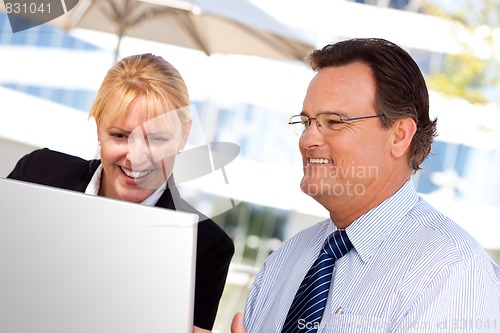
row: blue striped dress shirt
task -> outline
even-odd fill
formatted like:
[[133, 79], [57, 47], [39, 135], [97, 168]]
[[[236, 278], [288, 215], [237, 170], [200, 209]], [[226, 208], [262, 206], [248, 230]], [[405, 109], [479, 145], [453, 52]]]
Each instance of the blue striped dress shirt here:
[[[409, 179], [396, 193], [352, 223], [346, 231], [355, 248], [336, 262], [328, 300], [318, 332], [478, 332], [500, 332], [500, 269], [483, 249], [480, 244], [459, 226], [420, 198]], [[248, 333], [269, 333], [280, 332], [297, 289], [306, 273], [315, 260], [326, 237], [337, 228], [330, 220], [326, 220], [304, 230], [296, 235], [270, 256], [260, 270], [251, 288], [245, 308], [244, 321]], [[301, 329], [310, 324], [299, 320], [297, 324]]]

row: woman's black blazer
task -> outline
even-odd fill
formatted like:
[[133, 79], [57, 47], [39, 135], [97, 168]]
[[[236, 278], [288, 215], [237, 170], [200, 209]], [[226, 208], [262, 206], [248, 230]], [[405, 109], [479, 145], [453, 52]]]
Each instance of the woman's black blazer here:
[[[200, 215], [200, 222], [198, 226], [198, 232], [196, 256], [195, 296], [194, 317], [194, 325], [205, 329], [212, 330], [221, 296], [224, 288], [230, 262], [234, 252], [234, 246], [232, 241], [224, 231], [216, 223], [204, 216], [185, 201], [180, 199], [178, 191], [175, 187], [169, 185], [155, 206], [193, 213]], [[101, 160], [93, 160], [89, 161], [73, 156], [50, 150], [45, 148], [31, 153], [20, 159], [14, 169], [8, 176], [9, 178], [76, 191], [84, 192]], [[176, 206], [175, 207], [173, 197], [175, 197]], [[169, 184], [173, 183], [169, 180]]]

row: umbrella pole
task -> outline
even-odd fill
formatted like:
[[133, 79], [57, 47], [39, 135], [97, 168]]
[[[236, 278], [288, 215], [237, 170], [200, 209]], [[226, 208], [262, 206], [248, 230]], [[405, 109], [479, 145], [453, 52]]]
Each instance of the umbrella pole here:
[[117, 44], [115, 49], [114, 62], [115, 64], [119, 59], [119, 55], [123, 33], [121, 30], [120, 33], [118, 35], [118, 39]]

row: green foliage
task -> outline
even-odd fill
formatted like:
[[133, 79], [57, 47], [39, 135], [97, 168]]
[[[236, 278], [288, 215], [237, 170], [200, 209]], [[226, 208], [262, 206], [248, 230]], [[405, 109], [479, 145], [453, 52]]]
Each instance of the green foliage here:
[[[447, 55], [444, 57], [442, 70], [427, 77], [427, 81], [430, 88], [450, 96], [459, 97], [463, 98], [473, 103], [485, 103], [487, 101], [484, 95], [481, 91], [487, 86], [498, 83], [498, 76], [494, 73], [500, 73], [500, 64], [494, 59], [480, 59], [473, 55], [469, 45], [459, 41], [457, 36], [457, 42], [461, 43], [465, 53], [458, 55]], [[431, 2], [431, 0], [427, 0], [423, 7], [423, 12], [430, 15], [446, 17], [462, 24], [465, 29], [472, 35], [478, 27], [486, 25], [492, 28], [499, 27], [500, 21], [500, 0], [464, 0], [463, 5], [451, 13], [444, 11]], [[492, 34], [489, 34], [483, 38], [488, 43], [493, 46]]]
[[442, 70], [426, 77], [429, 88], [440, 92], [448, 96], [461, 97], [473, 103], [485, 103], [486, 99], [484, 95], [480, 90], [481, 87], [489, 83], [484, 74], [487, 66], [487, 62], [476, 58], [466, 54], [458, 55], [446, 55]]
[[458, 20], [468, 26], [472, 27], [476, 27], [482, 25], [494, 26], [498, 27], [500, 24], [500, 14], [499, 10], [500, 6], [500, 0], [464, 0], [464, 7], [451, 14], [453, 19]]

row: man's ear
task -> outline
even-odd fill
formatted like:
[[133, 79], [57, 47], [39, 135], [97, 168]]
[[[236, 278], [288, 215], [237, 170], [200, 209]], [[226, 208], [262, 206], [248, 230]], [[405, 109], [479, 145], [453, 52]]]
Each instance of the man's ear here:
[[397, 158], [402, 156], [408, 151], [417, 128], [416, 122], [411, 118], [403, 118], [395, 121], [392, 126], [393, 132], [393, 138], [391, 152], [393, 156]]

